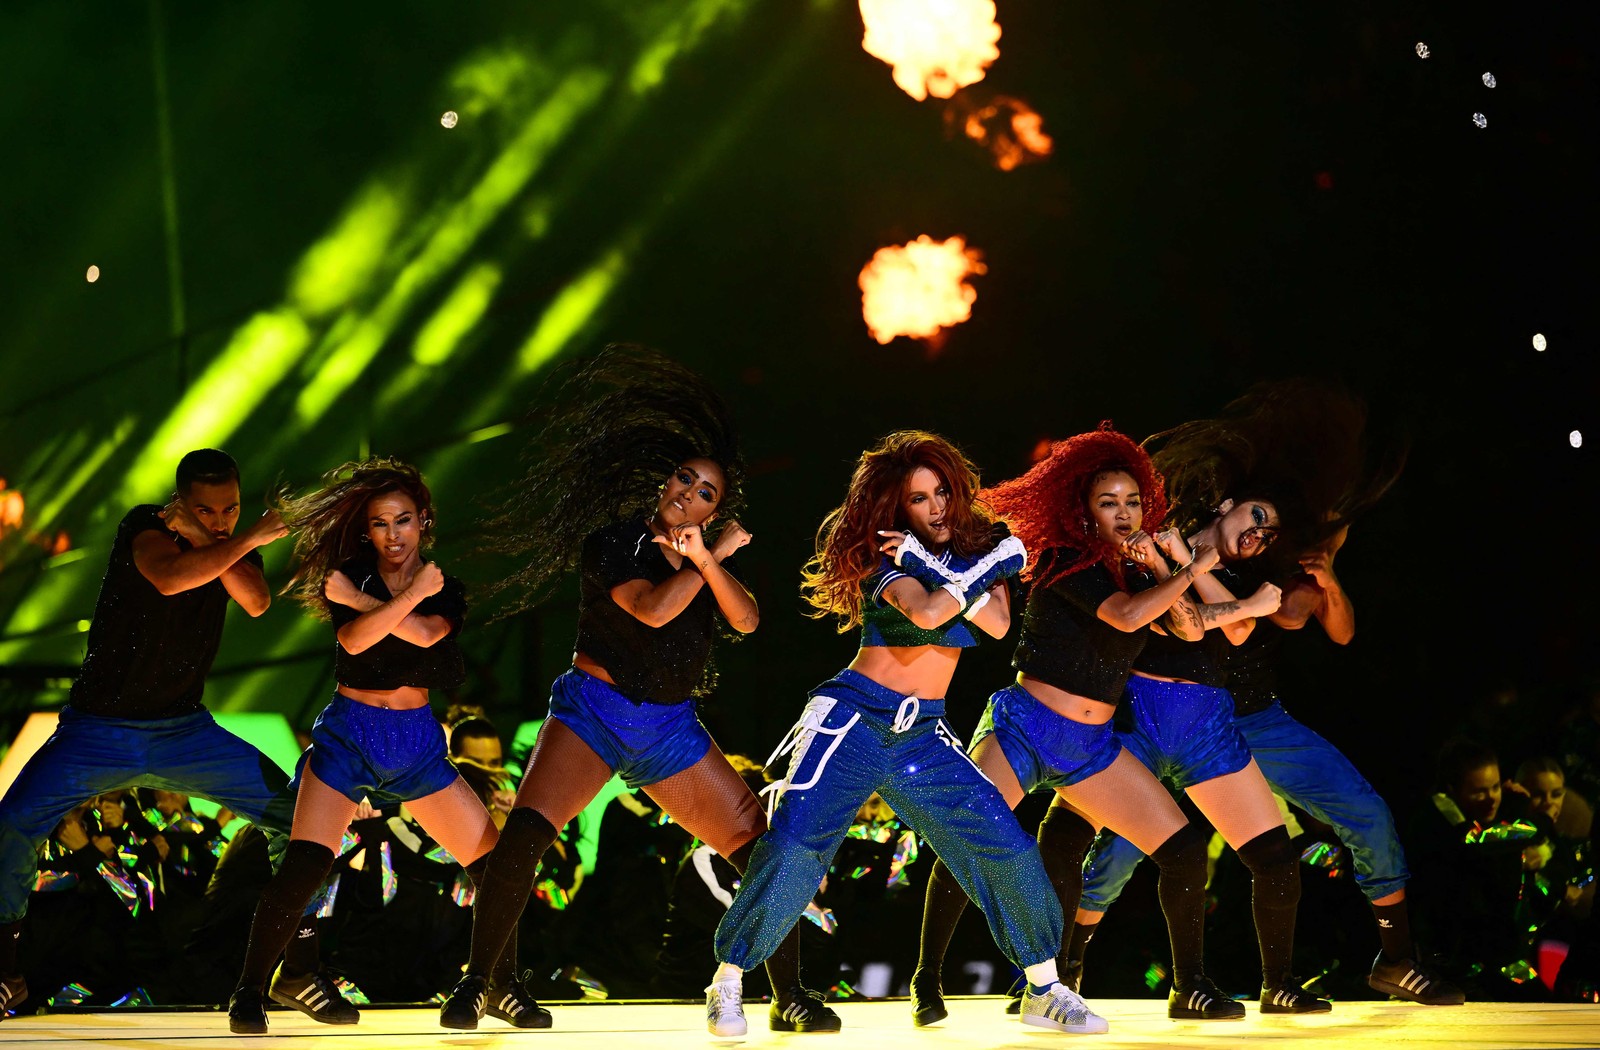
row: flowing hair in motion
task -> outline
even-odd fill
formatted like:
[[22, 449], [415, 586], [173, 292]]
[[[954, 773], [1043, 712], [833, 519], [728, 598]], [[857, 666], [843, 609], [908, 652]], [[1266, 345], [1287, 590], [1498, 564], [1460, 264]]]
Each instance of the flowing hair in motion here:
[[367, 503], [374, 497], [396, 492], [406, 493], [416, 505], [421, 522], [421, 550], [429, 549], [434, 538], [432, 496], [419, 470], [397, 459], [379, 457], [345, 463], [324, 475], [321, 486], [297, 497], [281, 491], [271, 502], [289, 528], [296, 532], [294, 551], [296, 571], [282, 592], [291, 593], [320, 619], [329, 619], [323, 592], [325, 581], [341, 564], [359, 554], [373, 552], [367, 536]]
[[839, 616], [838, 632], [843, 633], [860, 624], [862, 607], [861, 582], [876, 572], [881, 561], [879, 529], [910, 531], [901, 507], [905, 483], [918, 468], [927, 467], [951, 490], [944, 520], [951, 530], [950, 546], [960, 557], [971, 558], [986, 552], [994, 546], [993, 517], [978, 497], [979, 479], [974, 466], [957, 447], [938, 435], [916, 430], [893, 432], [859, 458], [844, 502], [825, 517], [816, 535], [816, 552], [802, 571], [802, 594], [811, 617]]
[[730, 411], [721, 397], [696, 373], [656, 351], [638, 345], [616, 344], [576, 361], [551, 378], [536, 410], [541, 425], [524, 451], [522, 477], [505, 488], [484, 522], [483, 550], [514, 558], [517, 567], [491, 589], [508, 597], [501, 617], [537, 605], [558, 579], [577, 568], [585, 538], [599, 528], [654, 507], [665, 478], [688, 458], [706, 458], [720, 465], [726, 479], [716, 513], [725, 520], [741, 509], [744, 468]]
[[1048, 454], [1023, 475], [985, 490], [982, 496], [1030, 552], [1030, 563], [1023, 578], [1046, 587], [1066, 576], [1102, 562], [1119, 585], [1125, 587], [1121, 546], [1102, 540], [1089, 517], [1088, 504], [1096, 479], [1110, 471], [1129, 474], [1138, 485], [1142, 508], [1142, 530], [1152, 534], [1159, 529], [1168, 509], [1162, 477], [1143, 448], [1105, 422], [1096, 430], [1053, 443]]

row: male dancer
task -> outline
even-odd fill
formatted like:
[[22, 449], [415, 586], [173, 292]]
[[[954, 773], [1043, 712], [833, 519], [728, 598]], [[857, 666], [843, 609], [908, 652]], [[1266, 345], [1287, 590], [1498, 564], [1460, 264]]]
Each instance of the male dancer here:
[[[203, 684], [218, 649], [229, 598], [253, 617], [267, 611], [271, 598], [257, 549], [285, 535], [287, 529], [272, 510], [234, 536], [240, 507], [239, 472], [233, 459], [218, 449], [201, 449], [186, 454], [176, 468], [176, 493], [165, 508], [145, 504], [129, 510], [119, 526], [89, 632], [86, 656], [54, 735], [30, 759], [0, 803], [0, 1017], [26, 1000], [29, 992], [18, 965], [17, 948], [35, 870], [37, 849], [63, 815], [86, 798], [123, 786], [147, 786], [204, 796], [261, 825], [273, 840], [274, 859], [281, 855], [291, 823], [293, 796], [284, 791], [289, 777], [255, 747], [221, 728], [202, 704]], [[323, 1020], [335, 1020], [341, 1008], [354, 1015], [333, 990], [320, 1016], [299, 1003], [291, 1004]], [[333, 984], [314, 972], [297, 982], [308, 985]]]

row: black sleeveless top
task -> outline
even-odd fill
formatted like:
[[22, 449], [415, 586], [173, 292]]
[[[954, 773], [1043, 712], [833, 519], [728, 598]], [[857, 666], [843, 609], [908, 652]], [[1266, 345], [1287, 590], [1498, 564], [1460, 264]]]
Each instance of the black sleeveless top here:
[[[1032, 586], [1025, 605], [1021, 638], [1012, 664], [1017, 670], [1070, 693], [1111, 704], [1119, 703], [1132, 665], [1154, 633], [1146, 629], [1126, 633], [1098, 618], [1098, 609], [1106, 599], [1120, 590], [1107, 568], [1097, 563], [1045, 586]], [[1126, 578], [1135, 592], [1145, 590], [1154, 580], [1128, 563]], [[1051, 551], [1041, 563], [1041, 572], [1054, 559], [1074, 560], [1078, 555], [1072, 551]]]
[[[430, 647], [418, 646], [391, 633], [358, 654], [350, 654], [336, 641], [336, 681], [351, 688], [369, 690], [389, 690], [408, 686], [431, 689], [448, 689], [466, 682], [465, 664], [458, 640], [467, 609], [464, 587], [458, 579], [446, 575], [442, 590], [420, 601], [413, 611], [423, 616], [439, 615], [451, 623], [451, 633]], [[385, 603], [394, 597], [378, 572], [376, 555], [364, 555], [349, 560], [338, 568], [365, 593]], [[326, 603], [336, 630], [362, 615], [360, 611], [331, 601]]]

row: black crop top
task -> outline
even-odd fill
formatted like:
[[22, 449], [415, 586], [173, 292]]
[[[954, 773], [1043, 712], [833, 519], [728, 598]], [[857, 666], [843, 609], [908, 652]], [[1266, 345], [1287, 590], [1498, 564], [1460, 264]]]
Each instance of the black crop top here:
[[1280, 701], [1278, 689], [1277, 654], [1286, 631], [1265, 617], [1257, 619], [1251, 634], [1242, 644], [1231, 648], [1226, 657], [1227, 686], [1234, 699], [1236, 717], [1240, 717], [1264, 710]]
[[1205, 631], [1203, 638], [1192, 642], [1152, 631], [1144, 650], [1135, 661], [1132, 669], [1165, 678], [1181, 679], [1207, 686], [1222, 687], [1228, 683], [1227, 669], [1230, 644], [1219, 627]]
[[[1098, 618], [1099, 605], [1120, 590], [1105, 565], [1095, 564], [1054, 582], [1048, 587], [1033, 586], [1025, 605], [1021, 638], [1012, 664], [1017, 670], [1070, 693], [1114, 705], [1119, 702], [1132, 665], [1154, 632], [1144, 629], [1127, 633]], [[1153, 581], [1130, 567], [1127, 579], [1135, 591], [1146, 589]], [[1054, 551], [1055, 558], [1071, 560], [1078, 556], [1073, 552]]]
[[[442, 689], [460, 686], [466, 679], [465, 664], [458, 640], [467, 609], [464, 587], [458, 579], [446, 575], [442, 590], [418, 603], [413, 612], [426, 616], [438, 615], [449, 621], [453, 630], [431, 647], [418, 646], [391, 633], [358, 654], [349, 653], [336, 641], [336, 682], [354, 689], [387, 690], [408, 687]], [[347, 560], [339, 569], [364, 593], [386, 603], [394, 597], [378, 572], [375, 555]], [[360, 616], [362, 611], [330, 601], [326, 603], [336, 630]]]
[[[581, 554], [579, 623], [575, 648], [605, 668], [621, 692], [639, 702], [672, 705], [709, 690], [708, 669], [717, 605], [709, 586], [702, 586], [684, 610], [661, 627], [649, 626], [615, 603], [609, 592], [618, 585], [638, 578], [657, 585], [677, 573], [643, 519], [638, 518], [607, 525], [586, 537]], [[743, 581], [732, 555], [720, 563], [736, 580]]]

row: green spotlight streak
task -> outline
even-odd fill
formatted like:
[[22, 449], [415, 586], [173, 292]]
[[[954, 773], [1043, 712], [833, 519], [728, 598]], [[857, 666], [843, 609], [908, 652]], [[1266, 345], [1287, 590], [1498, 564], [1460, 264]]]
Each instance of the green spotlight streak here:
[[611, 76], [591, 66], [567, 75], [549, 98], [462, 201], [454, 207], [417, 256], [402, 269], [391, 288], [350, 340], [335, 350], [296, 400], [295, 417], [303, 426], [321, 418], [368, 367], [416, 297], [462, 258], [493, 219], [518, 195], [581, 116], [598, 102]]
[[138, 417], [130, 414], [118, 422], [112, 433], [91, 451], [81, 457], [74, 454], [75, 471], [64, 480], [49, 485], [49, 498], [39, 509], [34, 520], [35, 528], [42, 532], [51, 530], [66, 506], [102, 468], [112, 454], [126, 442], [133, 433]]
[[742, 15], [750, 5], [748, 0], [701, 0], [688, 6], [681, 16], [670, 24], [665, 31], [644, 50], [633, 66], [628, 79], [629, 86], [635, 95], [644, 94], [657, 87], [665, 80], [668, 67], [673, 59], [694, 49], [709, 28], [730, 12]]
[[271, 388], [286, 376], [311, 340], [311, 332], [298, 312], [285, 306], [272, 311], [259, 313], [244, 324], [179, 401], [138, 455], [119, 493], [118, 503], [154, 498], [169, 489], [171, 474], [180, 456], [195, 448], [221, 445], [227, 441]]
[[436, 366], [449, 358], [465, 335], [473, 329], [486, 311], [502, 275], [500, 268], [492, 263], [480, 263], [464, 276], [434, 315], [420, 330], [413, 346], [412, 358], [419, 365]]
[[172, 336], [178, 341], [180, 385], [186, 387], [188, 380], [185, 342], [186, 312], [182, 274], [174, 145], [171, 129], [170, 102], [161, 0], [149, 0], [157, 130], [161, 169], [161, 183]]
[[371, 182], [358, 193], [335, 228], [303, 255], [290, 280], [289, 300], [309, 318], [322, 318], [349, 302], [371, 284], [407, 214], [410, 193], [406, 187], [383, 182]]

